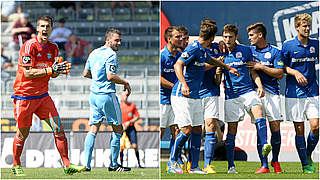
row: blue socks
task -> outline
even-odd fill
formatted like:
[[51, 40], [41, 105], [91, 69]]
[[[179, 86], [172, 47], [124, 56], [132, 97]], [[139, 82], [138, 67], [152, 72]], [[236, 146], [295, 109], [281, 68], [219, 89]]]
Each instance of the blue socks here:
[[310, 131], [307, 139], [307, 156], [311, 156], [311, 155], [315, 148], [319, 140], [319, 136], [316, 135], [311, 132]]
[[92, 153], [94, 146], [96, 135], [95, 135], [90, 132], [88, 132], [86, 136], [84, 144], [85, 148], [85, 157], [86, 167], [90, 169], [91, 169], [91, 165]]
[[121, 134], [113, 132], [112, 132], [110, 140], [111, 157], [110, 167], [114, 167], [118, 166], [118, 162], [117, 161], [119, 156], [120, 146], [120, 142]]
[[265, 144], [267, 144], [267, 127], [266, 120], [263, 116], [262, 118], [256, 119], [256, 123], [257, 133], [260, 139], [260, 141], [263, 148], [264, 143]]
[[235, 166], [234, 164], [234, 160], [235, 144], [235, 135], [228, 133], [227, 136], [225, 143], [226, 150], [226, 154], [228, 162], [228, 169], [233, 166]]
[[263, 157], [262, 154], [262, 146], [263, 148], [261, 141], [260, 142], [260, 138], [261, 137], [257, 136], [257, 148], [260, 160], [261, 161], [261, 165], [265, 167], [266, 168], [268, 168], [268, 161], [267, 157]]
[[199, 167], [198, 163], [199, 163], [200, 154], [201, 140], [201, 133], [196, 133], [192, 132], [191, 135], [192, 139], [191, 137], [191, 150], [190, 148], [192, 160], [191, 166], [191, 169]]
[[280, 150], [281, 144], [281, 136], [280, 131], [274, 131], [270, 133], [272, 134], [271, 137], [272, 153], [273, 156], [272, 161], [273, 162], [278, 162], [278, 158]]
[[[171, 136], [169, 148], [169, 153], [170, 155], [172, 151], [173, 153], [173, 146], [175, 141], [176, 140], [171, 137], [173, 136]], [[167, 164], [168, 167], [171, 167], [171, 161], [169, 160]]]
[[297, 149], [300, 160], [301, 160], [302, 166], [307, 165], [308, 165], [307, 156], [306, 146], [305, 137], [303, 136], [297, 136], [296, 134], [295, 139], [296, 149]]
[[172, 151], [170, 153], [170, 158], [171, 162], [177, 161], [178, 159], [179, 151], [181, 151], [181, 149], [187, 140], [188, 138], [187, 134], [186, 136], [182, 131], [180, 131], [175, 140], [175, 143], [174, 143]]
[[204, 148], [204, 168], [208, 167], [207, 166], [208, 164], [209, 166], [214, 155], [214, 152], [216, 143], [215, 132], [207, 132], [205, 137]]

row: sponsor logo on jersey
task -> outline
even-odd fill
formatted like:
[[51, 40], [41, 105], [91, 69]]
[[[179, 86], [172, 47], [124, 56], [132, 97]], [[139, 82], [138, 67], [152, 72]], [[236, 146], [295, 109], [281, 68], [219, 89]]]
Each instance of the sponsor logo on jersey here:
[[280, 60], [280, 61], [277, 62], [277, 65], [282, 66], [284, 66], [284, 62]]
[[48, 53], [47, 56], [48, 59], [51, 59], [52, 58], [52, 54], [50, 53]]
[[214, 53], [217, 55], [219, 53], [217, 49], [213, 49]]
[[310, 53], [315, 53], [315, 47], [311, 46], [310, 49]]
[[174, 69], [170, 69], [164, 68], [163, 71], [169, 73], [170, 72], [174, 72]]
[[227, 65], [232, 66], [236, 66], [245, 65], [246, 63], [242, 61], [238, 61], [240, 62], [235, 62], [227, 63]]
[[271, 53], [270, 52], [266, 52], [264, 56], [264, 58], [269, 59], [271, 58]]
[[274, 64], [268, 61], [265, 62], [259, 62], [263, 65], [268, 66], [272, 66]]
[[31, 56], [23, 56], [22, 58], [22, 62], [23, 64], [27, 64], [31, 63]]
[[236, 54], [236, 58], [242, 58], [242, 53], [241, 52], [237, 52]]
[[194, 64], [196, 66], [205, 66], [205, 62], [200, 63], [200, 62], [195, 61]]
[[318, 59], [314, 57], [308, 58], [310, 57], [306, 57], [304, 58], [299, 58], [295, 59], [297, 58], [292, 58], [292, 62], [310, 62], [315, 61]]
[[115, 65], [110, 65], [109, 69], [111, 72], [115, 72], [116, 70], [116, 69]]

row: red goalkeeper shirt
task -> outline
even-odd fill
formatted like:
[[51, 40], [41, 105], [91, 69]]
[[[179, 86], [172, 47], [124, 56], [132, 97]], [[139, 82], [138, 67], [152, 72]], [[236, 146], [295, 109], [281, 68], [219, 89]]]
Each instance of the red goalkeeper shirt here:
[[13, 98], [22, 99], [35, 99], [40, 97], [48, 92], [48, 82], [50, 79], [50, 75], [31, 79], [27, 79], [24, 75], [23, 68], [21, 67], [32, 67], [38, 69], [46, 68], [51, 67], [55, 60], [58, 55], [58, 47], [56, 44], [49, 41], [45, 44], [42, 44], [37, 40], [37, 36], [24, 43], [20, 50], [18, 64], [18, 68], [15, 82], [13, 87], [14, 89]]

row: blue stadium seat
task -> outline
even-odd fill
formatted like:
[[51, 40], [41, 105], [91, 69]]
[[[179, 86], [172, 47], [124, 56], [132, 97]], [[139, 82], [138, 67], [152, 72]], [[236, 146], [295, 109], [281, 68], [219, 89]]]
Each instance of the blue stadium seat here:
[[131, 34], [136, 35], [146, 35], [148, 34], [149, 24], [148, 22], [138, 22], [133, 24], [132, 23], [131, 30]]
[[69, 9], [61, 8], [63, 9], [59, 9], [57, 13], [58, 14], [56, 18], [58, 19], [61, 18], [65, 18], [65, 19], [70, 21], [71, 20], [75, 20], [75, 16], [76, 16], [74, 11], [73, 9]]
[[110, 8], [102, 8], [96, 11], [96, 20], [101, 21], [110, 21], [112, 17], [112, 12]]
[[115, 10], [114, 8], [114, 13], [113, 17], [115, 21], [126, 21], [131, 19], [131, 13], [129, 8], [116, 8]]
[[72, 24], [76, 27], [76, 31], [77, 35], [83, 36], [84, 35], [92, 35], [92, 25], [91, 23], [87, 23], [81, 22], [82, 23], [78, 23]]
[[91, 21], [94, 20], [95, 16], [95, 14], [94, 9], [90, 8], [85, 8], [78, 10], [76, 13], [76, 19], [79, 20], [83, 20], [87, 21], [87, 20]]
[[149, 8], [136, 8], [134, 11], [134, 19], [136, 20], [143, 21], [147, 21], [151, 20], [151, 13]]

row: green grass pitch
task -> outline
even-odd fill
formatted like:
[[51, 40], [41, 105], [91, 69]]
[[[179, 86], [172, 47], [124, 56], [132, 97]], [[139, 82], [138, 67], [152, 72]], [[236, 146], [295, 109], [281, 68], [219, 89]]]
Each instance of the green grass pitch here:
[[159, 179], [159, 168], [134, 168], [128, 172], [109, 172], [107, 168], [94, 168], [89, 172], [84, 172], [78, 173], [71, 175], [65, 175], [62, 168], [23, 168], [26, 176], [19, 177], [12, 174], [10, 168], [1, 168], [1, 179]]
[[[260, 167], [260, 162], [251, 162], [237, 161], [235, 162], [236, 168], [239, 174], [227, 174], [227, 161], [214, 161], [212, 164], [215, 166], [216, 174], [208, 174], [204, 175], [194, 174], [167, 174], [165, 170], [167, 162], [162, 161], [161, 164], [161, 178], [164, 179], [319, 179], [319, 163], [315, 163], [317, 172], [313, 174], [306, 174], [302, 173], [301, 163], [297, 162], [280, 162], [281, 167], [284, 172], [280, 174], [274, 173], [273, 166], [272, 168], [269, 162], [269, 166], [271, 173], [267, 174], [255, 174], [255, 171]], [[203, 161], [199, 163], [200, 167], [203, 167]]]

